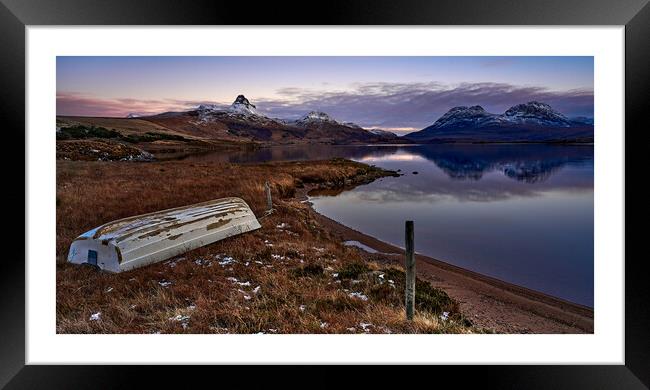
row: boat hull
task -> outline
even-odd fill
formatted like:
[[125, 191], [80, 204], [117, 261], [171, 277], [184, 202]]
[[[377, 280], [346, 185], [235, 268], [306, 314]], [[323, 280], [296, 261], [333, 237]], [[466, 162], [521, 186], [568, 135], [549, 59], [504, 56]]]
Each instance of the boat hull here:
[[122, 272], [165, 260], [200, 247], [240, 234], [259, 229], [261, 226], [248, 205], [240, 198], [226, 198], [183, 207], [114, 221], [86, 232], [73, 241], [68, 254], [68, 262], [76, 264], [90, 264], [110, 272]]

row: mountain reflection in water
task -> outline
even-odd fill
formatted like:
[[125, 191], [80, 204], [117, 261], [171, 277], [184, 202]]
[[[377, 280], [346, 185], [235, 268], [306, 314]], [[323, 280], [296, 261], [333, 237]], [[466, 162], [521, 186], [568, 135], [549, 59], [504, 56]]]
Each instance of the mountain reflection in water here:
[[348, 226], [396, 245], [403, 245], [403, 220], [415, 220], [416, 247], [419, 252], [465, 268], [588, 306], [593, 306], [593, 146], [507, 145], [432, 145], [367, 151], [353, 159], [395, 170], [400, 169], [404, 176], [397, 178], [385, 178], [333, 196], [314, 196], [312, 201], [316, 210]]
[[591, 161], [593, 157], [593, 147], [588, 145], [562, 145], [552, 146], [540, 144], [514, 144], [456, 145], [452, 144], [430, 145], [372, 145], [352, 146], [315, 144], [315, 145], [280, 146], [256, 149], [212, 152], [172, 156], [174, 160], [195, 161], [215, 161], [237, 163], [256, 163], [272, 161], [293, 161], [322, 160], [334, 158], [346, 158], [372, 164], [377, 161], [410, 161], [421, 158], [431, 161], [451, 178], [478, 180], [486, 173], [492, 171], [500, 171], [510, 178], [532, 183], [545, 180], [554, 171], [565, 165]]
[[441, 144], [436, 145], [399, 145], [347, 146], [319, 145], [274, 147], [248, 151], [220, 152], [189, 156], [188, 161], [218, 161], [238, 163], [254, 163], [274, 161], [320, 160], [341, 157], [399, 171], [405, 175], [396, 178], [389, 177], [345, 191], [311, 197], [316, 211], [355, 229], [396, 245], [403, 246], [403, 220], [415, 220], [416, 251], [462, 267], [578, 303], [593, 307], [593, 178], [594, 174], [593, 145], [501, 144]]
[[485, 173], [492, 171], [500, 171], [512, 179], [533, 183], [545, 180], [556, 170], [567, 164], [575, 164], [593, 160], [593, 146], [551, 146], [538, 144], [524, 145], [491, 145], [435, 145], [387, 148], [372, 151], [370, 155], [358, 158], [361, 162], [369, 162], [387, 159], [393, 161], [398, 160], [409, 161], [419, 157], [433, 162], [451, 178], [477, 180], [481, 179]]

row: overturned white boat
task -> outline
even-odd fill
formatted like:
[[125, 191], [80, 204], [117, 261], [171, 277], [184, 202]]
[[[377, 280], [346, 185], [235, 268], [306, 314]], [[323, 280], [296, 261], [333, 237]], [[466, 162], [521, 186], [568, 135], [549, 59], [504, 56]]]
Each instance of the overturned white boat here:
[[108, 223], [84, 233], [72, 242], [68, 256], [68, 261], [77, 264], [87, 263], [112, 272], [121, 272], [164, 260], [199, 247], [210, 244], [228, 237], [257, 229], [261, 227], [249, 206], [240, 198], [230, 197], [126, 218]]

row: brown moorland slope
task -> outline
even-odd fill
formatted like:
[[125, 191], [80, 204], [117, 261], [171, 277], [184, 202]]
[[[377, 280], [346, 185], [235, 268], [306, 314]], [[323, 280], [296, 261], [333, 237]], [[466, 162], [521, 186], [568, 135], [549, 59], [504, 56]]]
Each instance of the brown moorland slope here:
[[364, 143], [385, 143], [390, 142], [411, 143], [388, 132], [375, 132], [366, 130], [352, 123], [336, 121], [325, 113], [312, 111], [299, 119], [290, 121], [267, 117], [263, 114], [243, 95], [239, 95], [229, 108], [219, 107], [213, 104], [202, 104], [195, 108], [186, 111], [170, 112], [140, 117], [118, 118], [94, 117], [79, 117], [61, 116], [57, 117], [57, 129], [78, 126], [109, 129], [131, 138], [148, 134], [160, 134], [181, 137], [191, 140], [212, 140], [229, 142], [256, 143], [267, 145], [314, 143], [345, 144]]
[[[400, 267], [364, 261], [364, 252], [340, 244], [317, 220], [311, 208], [294, 197], [297, 188], [307, 185], [339, 186], [359, 184], [393, 173], [346, 160], [243, 165], [213, 163], [191, 164], [176, 162], [140, 163], [57, 161], [57, 333], [446, 333], [474, 333], [485, 331], [470, 324], [460, 312], [457, 303], [444, 292], [418, 280], [418, 314], [413, 322], [405, 322], [403, 301], [404, 275]], [[70, 242], [80, 233], [113, 219], [228, 196], [238, 196], [246, 200], [259, 217], [264, 213], [264, 180], [272, 182], [275, 212], [260, 219], [262, 229], [215, 243], [170, 260], [120, 274], [111, 274], [64, 262]]]

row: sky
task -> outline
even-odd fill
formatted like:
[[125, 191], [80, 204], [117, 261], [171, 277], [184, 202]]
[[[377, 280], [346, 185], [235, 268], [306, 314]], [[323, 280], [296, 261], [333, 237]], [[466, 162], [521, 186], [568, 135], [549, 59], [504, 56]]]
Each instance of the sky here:
[[263, 113], [271, 117], [286, 119], [296, 119], [312, 110], [322, 111], [341, 121], [357, 123], [365, 128], [379, 128], [404, 133], [425, 128], [454, 106], [482, 105], [488, 112], [501, 113], [513, 105], [535, 100], [547, 103], [565, 115], [593, 117], [593, 98], [594, 88], [593, 57], [287, 57], [76, 57], [57, 57], [57, 115], [100, 116], [124, 117], [130, 113], [147, 114], [191, 109], [204, 102], [229, 106], [239, 94], [243, 94]]

